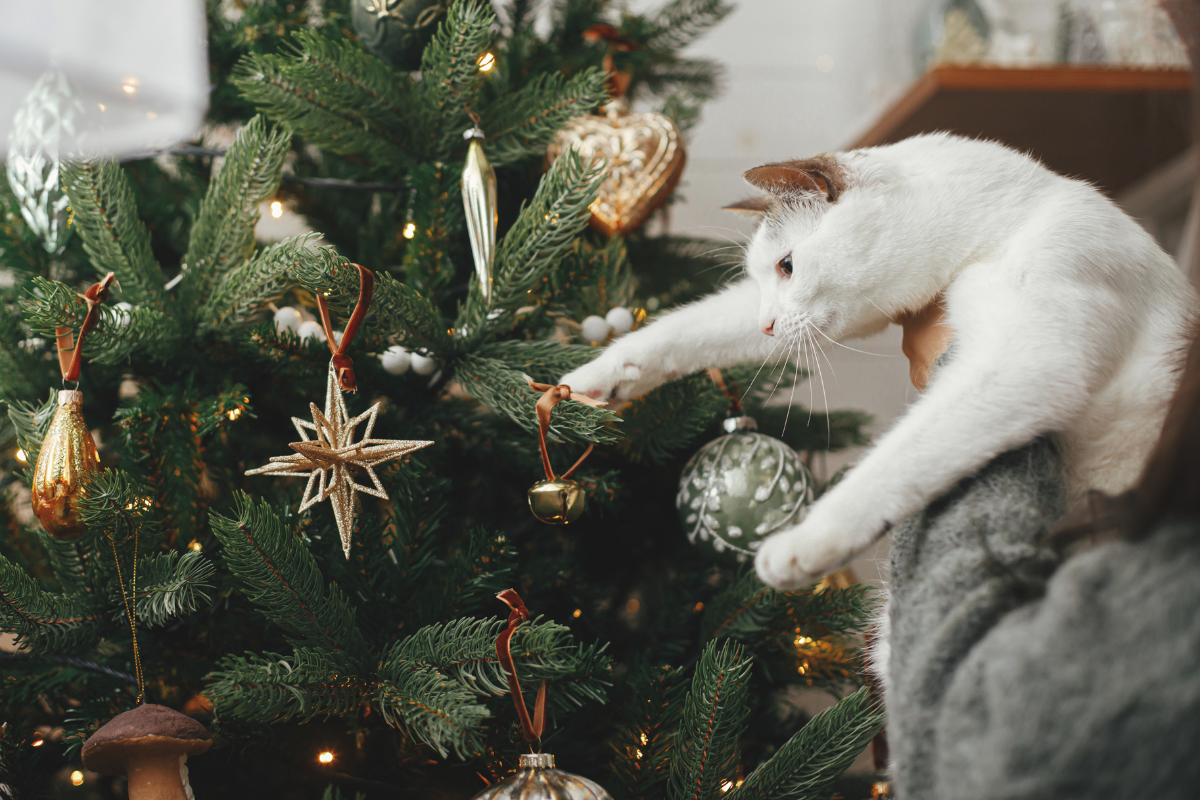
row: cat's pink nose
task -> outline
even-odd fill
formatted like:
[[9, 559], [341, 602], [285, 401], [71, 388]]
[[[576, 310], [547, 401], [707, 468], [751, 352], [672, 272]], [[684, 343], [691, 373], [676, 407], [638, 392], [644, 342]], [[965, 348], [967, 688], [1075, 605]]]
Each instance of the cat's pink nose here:
[[762, 328], [764, 334], [771, 336], [775, 335], [773, 330], [775, 319], [770, 322]]

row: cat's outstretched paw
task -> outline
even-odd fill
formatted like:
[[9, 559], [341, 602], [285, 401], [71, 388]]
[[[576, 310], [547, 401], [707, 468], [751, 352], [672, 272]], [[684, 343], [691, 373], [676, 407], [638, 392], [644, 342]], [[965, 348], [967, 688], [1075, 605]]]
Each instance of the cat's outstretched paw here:
[[643, 366], [626, 358], [610, 349], [591, 362], [561, 377], [557, 383], [571, 387], [572, 391], [606, 402], [623, 402], [641, 394], [657, 385]]
[[755, 565], [758, 576], [765, 583], [777, 589], [789, 591], [816, 583], [825, 575], [842, 567], [853, 555], [837, 534], [820, 531], [806, 522], [794, 528], [780, 532], [765, 540], [756, 554]]

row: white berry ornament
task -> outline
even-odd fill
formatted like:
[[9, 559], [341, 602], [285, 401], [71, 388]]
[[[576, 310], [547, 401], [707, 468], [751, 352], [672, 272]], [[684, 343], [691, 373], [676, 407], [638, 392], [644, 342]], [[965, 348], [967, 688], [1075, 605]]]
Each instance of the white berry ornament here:
[[605, 317], [606, 322], [611, 328], [614, 335], [622, 335], [628, 333], [633, 329], [634, 321], [633, 314], [626, 308], [618, 306], [611, 309]]
[[277, 332], [281, 333], [286, 330], [297, 333], [302, 324], [303, 320], [302, 316], [298, 310], [292, 307], [284, 307], [278, 309], [274, 315], [274, 322]]
[[426, 376], [431, 375], [437, 370], [437, 362], [432, 358], [414, 352], [410, 354], [410, 361], [412, 370], [419, 375]]
[[402, 375], [408, 371], [411, 365], [411, 357], [408, 351], [404, 348], [397, 345], [393, 345], [380, 355], [381, 364], [386, 372], [395, 375]]
[[714, 562], [731, 567], [751, 561], [763, 540], [775, 532], [799, 523], [814, 498], [814, 479], [798, 454], [781, 440], [756, 432], [756, 423], [750, 416], [737, 416], [724, 420], [727, 433], [702, 447], [684, 467], [676, 500], [677, 509], [690, 542], [708, 554]]
[[314, 321], [310, 320], [300, 324], [296, 332], [299, 337], [302, 341], [307, 341], [311, 339], [315, 339], [319, 342], [325, 341], [326, 337], [320, 324]]
[[608, 338], [611, 329], [606, 319], [595, 315], [585, 317], [581, 324], [581, 334], [584, 339], [591, 343], [597, 343], [602, 342]]

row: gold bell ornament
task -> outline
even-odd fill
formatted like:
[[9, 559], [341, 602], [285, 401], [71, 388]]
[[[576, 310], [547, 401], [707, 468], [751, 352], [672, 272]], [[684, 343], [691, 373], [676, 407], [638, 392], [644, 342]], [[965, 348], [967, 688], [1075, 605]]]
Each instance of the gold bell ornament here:
[[[39, 521], [52, 537], [65, 541], [77, 540], [88, 530], [80, 515], [79, 502], [84, 479], [99, 468], [99, 456], [82, 413], [83, 392], [63, 389], [58, 395], [58, 405], [39, 450], [35, 466], [32, 487], [32, 508]], [[57, 349], [63, 381], [79, 381], [83, 340], [99, 321], [99, 305], [107, 299], [114, 275], [110, 272], [103, 280], [89, 288], [83, 297], [89, 308], [76, 338], [68, 327], [57, 329]]]
[[[474, 800], [612, 800], [606, 790], [591, 780], [555, 768], [555, 760], [553, 754], [536, 752], [519, 755], [519, 770], [506, 779], [487, 788], [475, 796]], [[529, 612], [518, 594], [511, 588], [496, 595], [511, 608], [507, 626], [499, 635], [496, 642], [497, 657], [505, 673], [527, 743], [533, 746], [539, 742], [543, 732], [546, 700], [546, 685], [544, 681], [540, 684], [532, 719], [526, 708], [510, 648], [510, 640], [520, 623], [530, 618]]]
[[560, 476], [556, 476], [550, 463], [546, 442], [553, 408], [563, 400], [573, 400], [595, 406], [601, 405], [600, 401], [585, 396], [573, 395], [569, 386], [555, 386], [530, 382], [531, 388], [544, 393], [535, 406], [538, 418], [539, 446], [546, 479], [536, 483], [528, 491], [528, 500], [532, 512], [537, 519], [548, 524], [567, 524], [578, 519], [583, 512], [586, 498], [586, 488], [568, 479], [592, 451], [595, 445], [590, 445], [573, 466]]
[[467, 156], [462, 175], [461, 186], [465, 215], [474, 263], [484, 304], [490, 307], [492, 295], [493, 268], [496, 246], [496, 234], [498, 218], [497, 205], [497, 183], [495, 173], [483, 150], [484, 133], [478, 125], [478, 118], [472, 113], [472, 117], [476, 124], [470, 129], [464, 132], [463, 137], [469, 141]]
[[570, 121], [548, 148], [547, 157], [550, 162], [573, 147], [589, 165], [605, 163], [605, 175], [596, 199], [590, 206], [592, 226], [607, 235], [625, 235], [639, 228], [655, 210], [667, 200], [682, 175], [686, 159], [681, 133], [673, 120], [661, 113], [630, 113], [625, 94], [633, 76], [615, 68], [613, 52], [627, 52], [638, 48], [638, 44], [625, 38], [611, 25], [598, 24], [583, 32], [584, 39], [606, 41], [610, 51], [604, 56], [604, 68], [611, 75], [608, 88], [612, 99], [604, 109], [605, 115], [583, 115]]

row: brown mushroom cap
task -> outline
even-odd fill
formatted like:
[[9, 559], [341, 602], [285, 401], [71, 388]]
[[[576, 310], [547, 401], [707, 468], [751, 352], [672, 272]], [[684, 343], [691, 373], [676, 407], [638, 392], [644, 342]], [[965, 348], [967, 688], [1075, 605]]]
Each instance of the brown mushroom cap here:
[[106, 775], [125, 775], [125, 759], [131, 754], [145, 755], [158, 754], [192, 755], [204, 752], [212, 745], [212, 735], [197, 721], [162, 705], [143, 704], [112, 719], [89, 738], [82, 749], [83, 764], [89, 770]]

